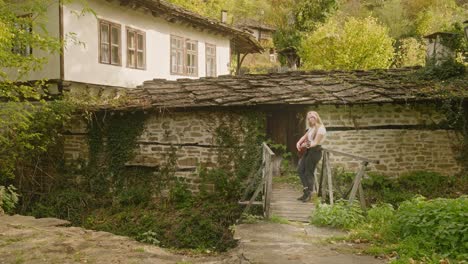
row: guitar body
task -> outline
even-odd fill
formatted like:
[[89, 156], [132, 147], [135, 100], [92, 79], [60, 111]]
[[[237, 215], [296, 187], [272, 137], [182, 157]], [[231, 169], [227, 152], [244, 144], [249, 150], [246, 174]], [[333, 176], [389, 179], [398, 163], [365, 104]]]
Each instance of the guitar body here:
[[307, 150], [307, 146], [311, 143], [309, 141], [305, 141], [301, 146], [300, 150], [298, 151], [298, 155], [299, 159], [303, 157], [303, 156]]

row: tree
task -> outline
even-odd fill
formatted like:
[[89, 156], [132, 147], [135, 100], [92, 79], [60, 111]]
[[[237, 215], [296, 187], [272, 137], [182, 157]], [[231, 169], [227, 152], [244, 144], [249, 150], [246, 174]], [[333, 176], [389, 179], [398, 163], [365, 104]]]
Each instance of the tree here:
[[[45, 79], [32, 82], [22, 82], [29, 72], [40, 69], [47, 61], [47, 54], [60, 52], [63, 43], [60, 39], [49, 36], [45, 30], [46, 14], [49, 7], [60, 2], [57, 0], [31, 0], [27, 1], [5, 0], [0, 0], [0, 98], [1, 102], [0, 117], [0, 185], [11, 183], [18, 169], [19, 164], [24, 163], [33, 157], [45, 152], [50, 145], [54, 143], [58, 135], [51, 124], [60, 125], [62, 121], [68, 117], [69, 109], [63, 105], [57, 109], [50, 101], [46, 103], [47, 96]], [[46, 54], [40, 57], [36, 54]]]
[[358, 69], [387, 68], [391, 65], [394, 53], [393, 46], [393, 40], [388, 34], [388, 30], [384, 27], [378, 24], [375, 18], [370, 17], [362, 19], [352, 18], [346, 20], [342, 26], [336, 19], [331, 19], [309, 35], [302, 41], [299, 54], [303, 60], [303, 66], [307, 69], [343, 69], [347, 70]]

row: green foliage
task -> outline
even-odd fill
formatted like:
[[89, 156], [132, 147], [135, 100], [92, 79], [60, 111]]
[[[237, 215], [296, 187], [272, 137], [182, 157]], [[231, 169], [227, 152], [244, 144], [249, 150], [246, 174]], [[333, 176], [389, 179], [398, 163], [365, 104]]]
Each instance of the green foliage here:
[[[29, 213], [38, 216], [53, 216], [68, 219], [74, 224], [90, 228], [133, 237], [143, 242], [169, 247], [223, 251], [235, 245], [232, 232], [229, 227], [240, 217], [241, 209], [238, 203], [245, 178], [259, 167], [261, 155], [260, 145], [262, 134], [263, 117], [259, 114], [250, 114], [244, 119], [234, 114], [230, 123], [221, 123], [220, 127], [227, 128], [231, 133], [219, 128], [216, 141], [219, 146], [220, 160], [224, 161], [219, 168], [208, 169], [201, 167], [198, 175], [200, 179], [199, 192], [192, 192], [191, 187], [184, 179], [175, 177], [175, 170], [177, 159], [177, 149], [173, 146], [167, 153], [165, 162], [161, 163], [157, 172], [150, 168], [131, 167], [124, 165], [134, 157], [135, 143], [141, 132], [146, 118], [143, 113], [123, 115], [104, 113], [95, 113], [90, 120], [88, 129], [89, 161], [71, 173], [57, 178], [57, 182], [51, 186], [52, 192], [44, 192], [29, 209]], [[66, 170], [71, 169], [65, 165]], [[245, 133], [240, 135], [233, 133]]]
[[468, 241], [466, 235], [466, 230], [468, 230], [468, 201], [467, 197], [461, 197], [457, 199], [446, 199], [440, 198], [433, 200], [426, 200], [422, 198], [416, 198], [410, 201], [403, 202], [399, 208], [395, 223], [397, 231], [404, 239], [414, 235], [420, 236], [433, 241], [438, 251], [446, 253], [451, 256], [468, 257]]
[[384, 68], [389, 68], [394, 55], [393, 46], [393, 41], [388, 35], [387, 29], [379, 25], [375, 19], [370, 17], [363, 19], [349, 18], [342, 26], [337, 20], [331, 20], [316, 29], [317, 30], [310, 34], [302, 41], [299, 53], [304, 62], [303, 67], [307, 69], [342, 69], [346, 70]]
[[466, 71], [466, 67], [461, 63], [455, 60], [449, 59], [442, 62], [442, 63], [438, 64], [434, 61], [428, 63], [425, 67], [421, 68], [417, 74], [420, 79], [425, 80], [441, 80], [441, 81], [456, 77], [463, 76]]
[[275, 215], [272, 215], [271, 217], [270, 215], [269, 222], [273, 223], [284, 224], [290, 224], [289, 220], [286, 219]]
[[76, 225], [81, 223], [83, 219], [82, 218], [90, 207], [91, 197], [88, 193], [80, 191], [74, 188], [65, 188], [63, 189], [59, 189], [50, 193], [46, 196], [42, 196], [40, 200], [35, 203], [31, 210], [31, 214], [37, 217], [48, 217], [53, 216], [62, 219], [68, 220]]
[[157, 233], [156, 233], [152, 231], [147, 231], [139, 235], [138, 236], [136, 239], [141, 242], [155, 245], [159, 245], [160, 243], [160, 242], [157, 238]]
[[426, 52], [426, 47], [423, 41], [419, 40], [415, 38], [410, 37], [408, 38], [404, 38], [397, 41], [395, 59], [393, 63], [394, 67], [402, 67], [421, 66], [425, 64]]
[[[135, 169], [129, 168], [124, 164], [135, 156], [136, 142], [138, 137], [142, 132], [146, 115], [141, 113], [118, 115], [107, 115], [107, 113], [96, 113], [92, 117], [88, 127], [89, 133], [88, 141], [89, 149], [89, 161], [84, 170], [85, 179], [83, 181], [86, 190], [98, 197], [110, 197], [111, 192], [120, 193], [120, 201], [127, 203], [134, 199], [138, 200], [145, 199], [151, 195], [144, 190], [152, 187], [151, 174], [152, 170]], [[134, 198], [127, 196], [132, 194], [143, 196]], [[149, 181], [145, 183], [141, 182], [142, 178]]]
[[261, 222], [263, 220], [263, 216], [252, 214], [242, 214], [241, 217], [242, 223], [247, 224], [253, 224]]
[[296, 1], [296, 4], [293, 10], [294, 13], [296, 29], [305, 32], [309, 32], [315, 29], [319, 23], [325, 22], [327, 18], [337, 10], [338, 6], [338, 0], [319, 0], [317, 1]]
[[0, 215], [5, 212], [8, 213], [12, 213], [16, 206], [19, 200], [19, 195], [16, 191], [18, 190], [12, 185], [7, 186], [9, 187], [1, 186], [0, 187]]
[[420, 260], [426, 263], [439, 263], [440, 260], [450, 258], [454, 260], [461, 260], [466, 259], [468, 246], [465, 233], [468, 227], [467, 212], [468, 198], [463, 196], [456, 199], [441, 199], [427, 200], [423, 197], [419, 197], [403, 202], [396, 211], [390, 204], [381, 204], [370, 209], [365, 220], [359, 225], [353, 228], [346, 240], [370, 243], [370, 247], [366, 249], [366, 253], [377, 255], [391, 255], [398, 254], [399, 260], [391, 263], [410, 263], [415, 260]]
[[348, 202], [344, 200], [337, 200], [333, 206], [326, 204], [317, 204], [317, 206], [311, 217], [311, 223], [316, 225], [323, 226], [329, 226], [341, 228], [348, 229], [352, 228], [356, 226], [364, 220], [363, 212], [358, 202], [356, 202], [349, 206]]

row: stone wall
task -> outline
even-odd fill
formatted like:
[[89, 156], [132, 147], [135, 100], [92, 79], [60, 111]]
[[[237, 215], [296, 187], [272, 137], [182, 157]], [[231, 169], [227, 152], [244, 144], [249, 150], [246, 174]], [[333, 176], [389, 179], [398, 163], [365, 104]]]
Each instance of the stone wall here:
[[[148, 117], [146, 121], [144, 131], [137, 141], [138, 145], [135, 158], [127, 163], [128, 166], [138, 166], [158, 168], [165, 165], [170, 154], [174, 150], [177, 158], [176, 169], [176, 177], [182, 178], [190, 185], [195, 185], [199, 182], [196, 171], [199, 165], [213, 167], [217, 162], [217, 149], [214, 135], [216, 129], [222, 120], [235, 124], [240, 122], [241, 116], [235, 113], [224, 111], [195, 111], [191, 112], [173, 112], [157, 113], [151, 112], [147, 113]], [[88, 150], [86, 129], [86, 123], [77, 117], [72, 123], [66, 136], [65, 151], [64, 151], [66, 159], [71, 160], [84, 159], [88, 159]]]
[[[319, 112], [328, 130], [327, 138], [324, 147], [381, 161], [379, 165], [369, 165], [370, 170], [390, 175], [395, 175], [414, 170], [428, 170], [450, 175], [461, 171], [461, 166], [455, 161], [459, 139], [454, 131], [436, 128], [444, 120], [443, 115], [435, 110], [434, 106], [426, 105], [412, 106], [391, 104], [381, 105], [343, 106], [319, 106], [310, 108]], [[214, 166], [217, 161], [214, 133], [221, 120], [235, 122], [240, 119], [240, 114], [220, 110], [206, 111], [195, 110], [191, 111], [163, 113], [150, 112], [143, 133], [138, 140], [137, 156], [127, 165], [157, 167], [165, 162], [171, 150], [171, 146], [175, 147], [177, 158], [177, 176], [185, 178], [189, 184], [197, 184], [196, 170], [198, 165]], [[84, 122], [75, 122], [66, 139], [65, 154], [68, 159], [87, 158], [86, 128]], [[356, 170], [360, 163], [356, 160], [332, 155], [332, 167], [342, 167], [346, 170]]]
[[[380, 164], [370, 166], [370, 170], [390, 175], [399, 175], [408, 171], [421, 170], [428, 170], [450, 175], [460, 172], [461, 167], [457, 162], [458, 148], [461, 139], [459, 134], [452, 130], [438, 129], [444, 120], [444, 115], [436, 110], [436, 106], [427, 104], [413, 105], [384, 104], [386, 105], [379, 105], [343, 106], [339, 107], [331, 106], [322, 106], [311, 108], [319, 112], [325, 125], [329, 130], [324, 147], [356, 155], [379, 160]], [[356, 170], [360, 163], [349, 158], [332, 155], [332, 165], [343, 167], [347, 170]]]

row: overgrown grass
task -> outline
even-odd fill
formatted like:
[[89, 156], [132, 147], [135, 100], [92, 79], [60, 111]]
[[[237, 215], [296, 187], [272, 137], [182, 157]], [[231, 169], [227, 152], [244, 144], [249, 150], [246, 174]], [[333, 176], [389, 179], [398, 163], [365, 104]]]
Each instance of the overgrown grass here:
[[[427, 263], [440, 263], [440, 261], [451, 261], [455, 263], [468, 259], [468, 197], [464, 196], [454, 199], [439, 198], [427, 201], [424, 197], [417, 197], [403, 202], [397, 210], [390, 204], [381, 204], [370, 209], [366, 217], [357, 210], [339, 204], [332, 209], [322, 205], [323, 209], [315, 211], [312, 222], [351, 229], [350, 233], [346, 240], [362, 243], [367, 242], [370, 246], [366, 249], [366, 253], [374, 255], [393, 255], [398, 257], [391, 263], [412, 263], [417, 260]], [[349, 221], [354, 223], [352, 224], [345, 220], [347, 216], [351, 219], [360, 219], [360, 221]]]

